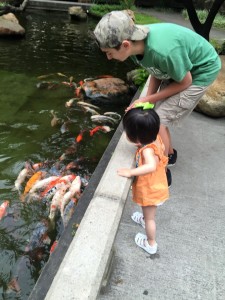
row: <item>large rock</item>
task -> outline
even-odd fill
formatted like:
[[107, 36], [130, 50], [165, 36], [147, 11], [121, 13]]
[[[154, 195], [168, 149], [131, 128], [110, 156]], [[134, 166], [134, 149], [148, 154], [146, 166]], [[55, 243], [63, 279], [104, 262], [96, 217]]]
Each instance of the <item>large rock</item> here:
[[25, 34], [25, 30], [19, 23], [17, 19], [13, 13], [10, 13], [0, 16], [0, 36], [24, 36]]
[[82, 91], [85, 93], [86, 97], [91, 99], [91, 102], [98, 104], [115, 104], [117, 103], [123, 105], [123, 104], [127, 104], [131, 101], [131, 97], [130, 90], [129, 86], [122, 80], [121, 79], [112, 77], [113, 78], [102, 78], [89, 81], [86, 81], [82, 86]]
[[221, 56], [222, 66], [222, 68], [217, 78], [207, 91], [200, 101], [195, 110], [202, 113], [212, 117], [225, 117], [225, 56]]
[[86, 20], [87, 18], [87, 13], [81, 8], [83, 7], [77, 6], [71, 6], [73, 7], [69, 7], [68, 11], [70, 16], [71, 16], [71, 18], [78, 20]]

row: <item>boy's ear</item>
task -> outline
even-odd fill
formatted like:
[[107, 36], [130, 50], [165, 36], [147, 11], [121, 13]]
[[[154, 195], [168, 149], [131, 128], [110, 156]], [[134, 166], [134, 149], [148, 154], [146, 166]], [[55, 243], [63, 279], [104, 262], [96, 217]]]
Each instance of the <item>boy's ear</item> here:
[[125, 48], [129, 48], [131, 44], [131, 41], [127, 40], [124, 40], [122, 43], [123, 47]]

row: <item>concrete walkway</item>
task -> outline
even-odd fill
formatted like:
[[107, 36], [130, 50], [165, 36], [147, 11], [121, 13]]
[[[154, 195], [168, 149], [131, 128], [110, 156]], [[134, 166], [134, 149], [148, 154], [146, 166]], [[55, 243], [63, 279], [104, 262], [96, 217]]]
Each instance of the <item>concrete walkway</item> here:
[[[161, 11], [157, 11], [153, 9], [139, 8], [138, 7], [138, 11], [144, 13], [144, 14], [148, 14], [157, 18], [165, 22], [174, 23], [184, 26], [188, 28], [193, 29], [191, 24], [189, 20], [185, 20], [181, 14], [182, 13], [170, 12], [166, 11], [166, 12]], [[212, 28], [210, 32], [210, 38], [215, 38], [219, 40], [225, 40], [225, 30], [221, 30], [213, 28]]]
[[110, 299], [123, 300], [149, 299], [153, 300], [190, 300], [194, 299], [211, 300], [225, 300], [225, 254], [225, 241], [224, 237], [225, 227], [225, 189], [224, 185], [225, 173], [225, 118], [219, 119], [213, 119], [194, 112], [185, 122], [182, 128], [173, 128], [172, 135], [174, 146], [178, 152], [178, 160], [176, 165], [172, 167], [173, 183], [170, 189], [170, 200], [157, 210], [157, 240], [159, 247], [158, 253], [151, 256], [135, 245], [134, 237], [137, 232], [144, 232], [143, 228], [137, 225], [131, 220], [130, 215], [139, 208], [133, 203], [129, 194], [122, 217], [115, 243], [115, 257], [111, 275], [108, 286], [103, 290], [98, 298], [100, 300], [106, 300]]

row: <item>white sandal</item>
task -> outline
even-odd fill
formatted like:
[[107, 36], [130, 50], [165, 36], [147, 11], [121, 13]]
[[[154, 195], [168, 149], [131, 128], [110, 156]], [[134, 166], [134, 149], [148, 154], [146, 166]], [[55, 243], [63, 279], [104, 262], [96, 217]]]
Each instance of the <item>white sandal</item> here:
[[140, 225], [144, 228], [145, 228], [145, 223], [143, 214], [139, 212], [134, 212], [131, 217], [134, 222]]
[[151, 254], [155, 254], [157, 251], [157, 243], [156, 243], [152, 246], [150, 246], [148, 242], [147, 237], [146, 235], [139, 233], [135, 236], [135, 242], [140, 248], [144, 249], [147, 253]]

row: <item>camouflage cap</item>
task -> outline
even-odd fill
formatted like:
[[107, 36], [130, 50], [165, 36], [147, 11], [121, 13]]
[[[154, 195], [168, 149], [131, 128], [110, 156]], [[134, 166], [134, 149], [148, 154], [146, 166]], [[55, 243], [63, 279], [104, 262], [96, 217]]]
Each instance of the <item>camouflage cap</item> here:
[[99, 44], [100, 48], [113, 48], [121, 44], [125, 40], [142, 40], [148, 35], [149, 29], [145, 26], [140, 25], [136, 25], [131, 17], [124, 11], [113, 11], [101, 17], [102, 18], [95, 28], [94, 33], [95, 37]]

